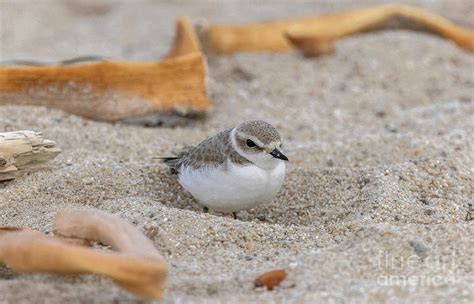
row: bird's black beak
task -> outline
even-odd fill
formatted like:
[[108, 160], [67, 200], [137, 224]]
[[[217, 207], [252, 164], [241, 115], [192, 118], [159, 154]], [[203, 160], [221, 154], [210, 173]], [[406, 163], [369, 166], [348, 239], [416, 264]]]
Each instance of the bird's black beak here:
[[274, 157], [285, 161], [288, 161], [288, 159], [282, 152], [275, 148], [270, 154]]

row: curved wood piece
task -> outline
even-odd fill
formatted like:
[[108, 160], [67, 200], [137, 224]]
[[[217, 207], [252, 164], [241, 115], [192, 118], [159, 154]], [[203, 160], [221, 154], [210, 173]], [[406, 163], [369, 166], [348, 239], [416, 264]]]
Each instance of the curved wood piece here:
[[[18, 229], [0, 229], [0, 264], [4, 264], [16, 271], [26, 273], [48, 272], [60, 274], [78, 274], [91, 273], [105, 276], [110, 278], [124, 288], [143, 297], [156, 299], [162, 297], [164, 283], [167, 277], [168, 270], [164, 260], [154, 247], [151, 241], [142, 234], [133, 226], [127, 222], [117, 217], [98, 210], [65, 210], [58, 213], [54, 225], [55, 233], [62, 237], [44, 235], [37, 231]], [[103, 251], [71, 244], [63, 237], [84, 239], [102, 242], [120, 251], [114, 252]]]
[[403, 17], [397, 27], [421, 30], [439, 35], [454, 42], [459, 46], [474, 53], [474, 31], [470, 29], [465, 29], [441, 17], [418, 8], [405, 5], [393, 5], [389, 4], [371, 8], [329, 14], [316, 17], [308, 17], [296, 19], [239, 26], [210, 25], [208, 32], [210, 49], [216, 53], [228, 53], [240, 51], [289, 51], [294, 46], [302, 50], [304, 54], [311, 56], [329, 53], [334, 50], [333, 43], [338, 39], [361, 32], [383, 29], [387, 28], [387, 23], [397, 17]]

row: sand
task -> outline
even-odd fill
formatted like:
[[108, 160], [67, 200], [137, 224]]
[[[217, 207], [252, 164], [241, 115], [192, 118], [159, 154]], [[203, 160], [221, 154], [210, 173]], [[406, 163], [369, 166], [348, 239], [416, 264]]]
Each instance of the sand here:
[[[64, 207], [98, 208], [118, 215], [135, 224], [151, 238], [169, 263], [171, 271], [163, 303], [222, 303], [411, 302], [468, 303], [474, 298], [474, 221], [469, 220], [472, 215], [474, 175], [474, 56], [437, 37], [405, 31], [389, 31], [348, 38], [337, 43], [337, 54], [308, 61], [297, 54], [239, 54], [209, 58], [209, 94], [213, 107], [207, 118], [174, 128], [153, 128], [91, 121], [59, 111], [38, 107], [0, 106], [0, 132], [27, 129], [43, 131], [46, 138], [54, 139], [63, 152], [46, 169], [0, 185], [0, 225], [26, 226], [50, 233], [54, 213]], [[163, 56], [171, 43], [175, 17], [186, 13], [196, 20], [203, 17], [216, 21], [233, 23], [321, 13], [337, 9], [369, 6], [379, 1], [267, 1], [257, 5], [243, 1], [166, 1], [162, 3], [147, 1], [0, 1], [0, 60], [17, 58], [55, 60], [90, 54], [96, 54], [125, 59], [148, 60]], [[239, 214], [239, 219], [213, 212], [206, 214], [180, 186], [166, 167], [152, 158], [169, 154], [186, 145], [196, 143], [220, 130], [250, 119], [264, 119], [276, 126], [285, 139], [284, 150], [290, 159], [284, 187], [271, 204]], [[96, 276], [59, 277], [54, 275], [20, 275], [0, 266], [0, 303], [131, 303], [141, 301], [107, 280]], [[470, 0], [457, 1], [408, 1], [462, 22], [472, 22], [474, 6]], [[255, 278], [266, 271], [283, 267], [289, 274], [280, 287], [272, 291], [254, 287]]]

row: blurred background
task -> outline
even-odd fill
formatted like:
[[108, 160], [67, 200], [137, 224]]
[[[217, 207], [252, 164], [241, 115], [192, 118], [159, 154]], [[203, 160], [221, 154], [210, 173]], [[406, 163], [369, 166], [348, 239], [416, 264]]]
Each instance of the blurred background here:
[[298, 16], [306, 16], [317, 15], [338, 10], [346, 10], [390, 3], [404, 3], [425, 8], [461, 24], [473, 26], [474, 0], [455, 0], [376, 1], [326, 0], [319, 1], [301, 0], [265, 0], [261, 1], [239, 0], [166, 1], [140, 0], [127, 1], [105, 0], [0, 0], [0, 60], [25, 59], [56, 60], [92, 54], [132, 60], [152, 60], [164, 55], [172, 42], [176, 17], [183, 15], [190, 15], [192, 22], [205, 18], [217, 23], [238, 24]]

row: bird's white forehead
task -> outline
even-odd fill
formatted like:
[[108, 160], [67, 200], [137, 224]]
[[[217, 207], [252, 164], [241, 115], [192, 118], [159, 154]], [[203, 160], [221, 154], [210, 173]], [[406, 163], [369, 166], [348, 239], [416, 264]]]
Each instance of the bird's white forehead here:
[[254, 141], [261, 146], [266, 146], [272, 143], [281, 143], [281, 138], [277, 130], [270, 124], [260, 120], [256, 120], [252, 121], [245, 122], [237, 126], [236, 130], [239, 135], [246, 137]]

